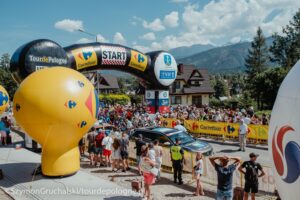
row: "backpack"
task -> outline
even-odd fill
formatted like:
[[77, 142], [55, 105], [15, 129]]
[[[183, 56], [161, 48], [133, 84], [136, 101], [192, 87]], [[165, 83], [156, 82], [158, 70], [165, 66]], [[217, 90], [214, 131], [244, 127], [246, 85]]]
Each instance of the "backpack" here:
[[249, 163], [246, 165], [246, 169], [248, 173], [246, 174], [248, 175], [246, 179], [252, 183], [257, 183], [258, 181], [258, 174], [257, 165], [255, 164]]

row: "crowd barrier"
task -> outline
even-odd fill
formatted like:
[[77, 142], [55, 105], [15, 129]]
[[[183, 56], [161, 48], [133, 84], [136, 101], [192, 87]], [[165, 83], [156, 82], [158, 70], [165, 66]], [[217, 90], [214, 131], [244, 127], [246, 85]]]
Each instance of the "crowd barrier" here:
[[[275, 182], [273, 174], [271, 168], [267, 166], [263, 166], [264, 170], [266, 174], [263, 178], [259, 178], [259, 190], [268, 193], [274, 193], [275, 189]], [[202, 180], [203, 182], [208, 183], [212, 185], [217, 185], [217, 176], [216, 172], [214, 168], [209, 161], [208, 157], [204, 157], [203, 160], [204, 169], [203, 171]], [[185, 160], [184, 171], [191, 174], [193, 172], [193, 168], [195, 161], [195, 154], [190, 152], [185, 151], [184, 154]], [[166, 147], [163, 147], [163, 156], [162, 161], [163, 169], [171, 173], [172, 171], [172, 163], [170, 157], [170, 149]], [[233, 178], [233, 186], [236, 187], [244, 187], [244, 177], [237, 169], [234, 173]], [[136, 158], [136, 150], [134, 149], [135, 145], [135, 143], [134, 142], [130, 142], [129, 147], [129, 157], [133, 160], [137, 159]], [[194, 182], [193, 178], [188, 182]]]
[[[195, 120], [182, 120], [184, 121], [184, 125], [189, 132], [193, 134], [199, 134], [204, 136], [208, 136], [219, 137], [225, 139], [237, 139], [238, 137], [239, 124], [237, 123], [215, 122]], [[262, 143], [266, 144], [268, 140], [268, 126], [264, 125], [254, 125], [250, 124], [252, 125], [248, 125], [248, 131], [247, 138], [256, 142], [257, 143]], [[173, 128], [176, 124], [177, 119], [165, 118], [163, 120], [165, 123], [167, 127]]]

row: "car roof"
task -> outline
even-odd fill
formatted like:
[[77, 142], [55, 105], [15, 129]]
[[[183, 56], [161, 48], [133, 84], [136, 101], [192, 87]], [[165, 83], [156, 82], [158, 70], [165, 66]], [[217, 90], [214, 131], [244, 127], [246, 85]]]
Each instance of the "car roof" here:
[[179, 130], [171, 128], [159, 127], [148, 127], [146, 128], [140, 128], [135, 130], [138, 131], [143, 131], [154, 132], [158, 132], [166, 135], [172, 133], [180, 132]]

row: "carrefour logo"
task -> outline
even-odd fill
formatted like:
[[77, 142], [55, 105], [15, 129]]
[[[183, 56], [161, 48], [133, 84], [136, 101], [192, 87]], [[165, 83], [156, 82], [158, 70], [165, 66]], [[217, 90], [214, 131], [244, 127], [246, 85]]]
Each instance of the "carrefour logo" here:
[[138, 53], [138, 58], [137, 59], [139, 63], [141, 63], [145, 61], [145, 59], [143, 55], [139, 54]]
[[95, 51], [93, 47], [84, 47], [80, 49], [73, 50], [72, 53], [75, 58], [77, 70], [89, 67], [96, 66], [98, 62], [97, 60], [97, 56]]
[[133, 50], [131, 50], [131, 58], [129, 64], [129, 66], [136, 69], [140, 71], [145, 71], [147, 67], [148, 59], [147, 61], [147, 56], [137, 51]]
[[[277, 129], [276, 127], [275, 132], [272, 139], [272, 153], [275, 166], [277, 172], [284, 182], [289, 183], [294, 183], [298, 178], [300, 174], [300, 146], [295, 141], [291, 141], [287, 142], [285, 146], [283, 146], [283, 141], [286, 134], [295, 131], [291, 126], [286, 125], [286, 126], [281, 127], [277, 133]], [[286, 167], [285, 168], [284, 162], [286, 163]], [[286, 173], [285, 177], [282, 176]]]
[[78, 57], [82, 60], [86, 60], [85, 61], [89, 60], [92, 56], [92, 53], [94, 52], [89, 51], [85, 52], [85, 51], [78, 53]]

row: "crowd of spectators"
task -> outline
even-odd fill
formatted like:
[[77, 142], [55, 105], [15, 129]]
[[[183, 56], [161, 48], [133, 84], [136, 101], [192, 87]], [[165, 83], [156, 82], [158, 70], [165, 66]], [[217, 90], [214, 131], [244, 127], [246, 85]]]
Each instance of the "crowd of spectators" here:
[[180, 105], [174, 106], [170, 106], [170, 112], [165, 113], [163, 114], [157, 113], [153, 115], [148, 114], [146, 106], [138, 105], [111, 105], [107, 107], [102, 109], [101, 108], [99, 113], [98, 118], [104, 122], [112, 124], [120, 128], [121, 132], [122, 131], [139, 127], [156, 126], [163, 126], [163, 118], [171, 118], [183, 120], [197, 120], [219, 122], [238, 123], [242, 118], [248, 124], [268, 125], [270, 119], [270, 115], [263, 114], [260, 116], [256, 115], [253, 107], [239, 109], [221, 108], [213, 108], [208, 106], [204, 106], [200, 108], [193, 105], [189, 106], [184, 106]]

